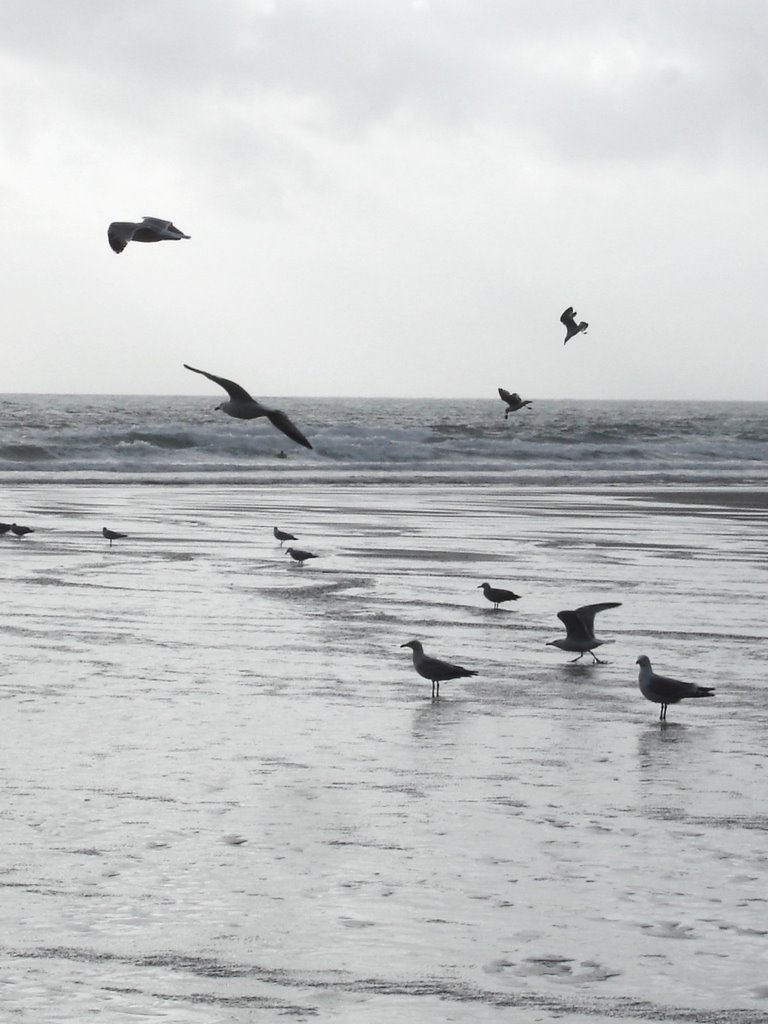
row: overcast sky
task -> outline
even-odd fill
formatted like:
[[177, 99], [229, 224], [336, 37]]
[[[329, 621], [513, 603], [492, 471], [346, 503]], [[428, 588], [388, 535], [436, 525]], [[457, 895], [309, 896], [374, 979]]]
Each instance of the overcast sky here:
[[[164, 0], [4, 0], [0, 5], [0, 189], [3, 321], [0, 336], [0, 392], [211, 393], [214, 386], [182, 369], [183, 361], [235, 379], [256, 395], [495, 396], [499, 384], [533, 398], [767, 398], [768, 370], [763, 311], [768, 273], [768, 3], [733, 0]], [[192, 240], [129, 247], [118, 256], [106, 245], [107, 224], [147, 215], [172, 219]], [[591, 327], [563, 348], [559, 315], [570, 304]]]

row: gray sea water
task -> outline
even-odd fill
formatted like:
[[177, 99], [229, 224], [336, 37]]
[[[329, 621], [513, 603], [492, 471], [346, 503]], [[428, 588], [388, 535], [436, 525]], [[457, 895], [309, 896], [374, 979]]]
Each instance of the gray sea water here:
[[[570, 485], [538, 487], [504, 455], [466, 476], [464, 453], [444, 455], [434, 427], [419, 426], [427, 469], [327, 454], [329, 427], [289, 409], [316, 442], [317, 452], [274, 459], [275, 439], [265, 428], [247, 469], [241, 432], [230, 464], [219, 466], [227, 423], [183, 449], [161, 448], [153, 418], [144, 417], [153, 469], [117, 459], [126, 430], [94, 399], [109, 456], [86, 455], [85, 427], [63, 417], [57, 432], [31, 422], [3, 439], [15, 452], [0, 481], [0, 520], [30, 524], [33, 535], [0, 537], [4, 613], [1, 661], [0, 1019], [44, 1024], [88, 1020], [237, 1024], [275, 1020], [521, 1022], [671, 1021], [758, 1024], [768, 1017], [766, 595], [767, 489], [743, 486], [758, 476], [759, 419], [748, 405], [726, 411], [742, 474], [650, 488], [637, 474], [626, 484], [592, 487], [574, 458], [562, 458]], [[597, 618], [605, 665], [575, 663], [545, 642], [563, 634], [557, 610], [610, 599], [623, 603]], [[647, 653], [658, 671], [717, 687], [716, 698], [673, 705], [666, 724], [637, 690], [637, 655]], [[429, 653], [476, 668], [478, 676], [444, 684], [437, 702], [400, 644], [417, 637]], [[319, 558], [298, 569], [272, 537], [274, 524], [293, 531]], [[522, 600], [495, 612], [476, 587], [485, 580], [514, 589]], [[480, 439], [519, 448], [503, 418]], [[444, 430], [453, 449], [480, 443], [466, 426]], [[100, 532], [103, 524], [130, 534], [110, 549]], [[657, 475], [649, 438], [638, 464]], [[608, 442], [626, 448], [614, 417]], [[28, 463], [18, 457], [22, 442], [34, 447]]]
[[236, 421], [215, 410], [222, 394], [218, 391], [209, 399], [175, 397], [0, 395], [0, 481], [120, 480], [138, 482], [212, 480], [226, 483], [291, 481], [316, 482], [510, 482], [519, 485], [768, 485], [768, 403], [539, 401], [505, 420], [501, 400], [413, 400], [277, 399], [269, 401], [285, 409], [313, 442], [313, 452], [299, 447], [264, 421]]

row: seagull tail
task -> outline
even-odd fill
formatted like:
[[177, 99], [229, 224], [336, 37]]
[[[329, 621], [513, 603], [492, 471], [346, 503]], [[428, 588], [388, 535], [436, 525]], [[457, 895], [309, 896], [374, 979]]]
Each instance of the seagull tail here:
[[692, 695], [697, 698], [702, 697], [709, 697], [715, 695], [715, 688], [707, 687], [699, 687], [696, 693]]

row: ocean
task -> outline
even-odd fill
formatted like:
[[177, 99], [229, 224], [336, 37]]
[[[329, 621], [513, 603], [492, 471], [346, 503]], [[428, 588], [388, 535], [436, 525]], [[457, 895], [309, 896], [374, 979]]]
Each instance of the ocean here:
[[[305, 452], [264, 424], [231, 422], [199, 398], [7, 396], [0, 403], [0, 520], [32, 526], [28, 537], [0, 536], [3, 630], [0, 648], [0, 823], [0, 1019], [35, 1024], [84, 1021], [243, 1024], [289, 1020], [340, 1024], [646, 1021], [763, 1024], [768, 1014], [766, 595], [768, 535], [767, 404], [539, 402], [504, 421], [501, 402], [280, 400], [316, 448]], [[643, 653], [661, 673], [716, 687], [716, 696], [670, 706], [666, 723], [638, 691], [636, 658]], [[565, 633], [556, 612], [595, 602], [621, 602], [596, 617], [601, 665], [547, 645]], [[436, 701], [401, 645], [411, 639], [478, 674], [444, 684]], [[300, 569], [272, 535], [276, 525], [318, 556]], [[477, 588], [485, 581], [515, 590], [521, 600], [495, 611]], [[129, 535], [109, 547], [103, 525]]]
[[191, 482], [206, 480], [227, 483], [291, 481], [318, 482], [499, 482], [543, 486], [582, 485], [768, 485], [768, 403], [538, 401], [505, 420], [501, 400], [275, 399], [312, 440], [314, 452], [298, 447], [264, 421], [236, 421], [215, 410], [219, 398], [15, 395], [0, 400], [0, 481], [70, 481]]

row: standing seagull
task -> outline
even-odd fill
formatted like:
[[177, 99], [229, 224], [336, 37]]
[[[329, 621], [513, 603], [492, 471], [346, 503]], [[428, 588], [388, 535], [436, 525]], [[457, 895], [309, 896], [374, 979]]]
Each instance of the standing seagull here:
[[30, 533], [35, 532], [33, 528], [26, 526], [13, 523], [10, 528], [11, 532], [19, 539], [26, 535]]
[[102, 533], [104, 538], [109, 540], [109, 545], [111, 549], [114, 540], [127, 538], [127, 534], [122, 533], [108, 529], [107, 527], [102, 527]]
[[565, 344], [573, 337], [582, 332], [586, 333], [589, 324], [585, 322], [576, 323], [576, 318], [577, 314], [572, 307], [568, 307], [562, 314], [559, 321], [566, 327], [566, 336], [563, 344]]
[[639, 688], [645, 698], [661, 705], [659, 720], [666, 721], [668, 703], [674, 704], [685, 698], [709, 697], [715, 695], [715, 689], [710, 687], [703, 687], [693, 683], [689, 683], [658, 675], [653, 672], [650, 660], [647, 656], [643, 655], [637, 658], [636, 664], [640, 665], [639, 678]]
[[294, 561], [297, 561], [302, 568], [305, 561], [311, 559], [317, 558], [318, 556], [310, 552], [290, 547], [284, 551], [289, 554]]
[[280, 541], [280, 547], [283, 547], [283, 542], [287, 540], [294, 541], [298, 539], [297, 537], [287, 532], [281, 530], [277, 527], [273, 527], [273, 533], [274, 537]]
[[594, 619], [596, 614], [601, 611], [621, 606], [621, 602], [605, 602], [581, 607], [574, 610], [565, 610], [558, 612], [557, 616], [566, 627], [566, 637], [546, 643], [568, 652], [580, 652], [578, 657], [571, 662], [579, 661], [586, 652], [591, 652], [593, 659], [593, 664], [603, 664], [594, 654], [594, 648], [614, 641], [598, 640], [594, 634]]
[[511, 393], [503, 388], [498, 388], [498, 392], [502, 401], [506, 403], [507, 407], [505, 411], [505, 419], [507, 419], [510, 412], [516, 412], [523, 408], [532, 404], [530, 400], [522, 400], [518, 393]]
[[477, 671], [467, 669], [457, 665], [428, 656], [424, 653], [422, 643], [417, 640], [412, 640], [400, 646], [412, 648], [413, 664], [418, 674], [432, 682], [432, 699], [439, 698], [440, 681], [450, 680], [478, 675]]
[[141, 223], [127, 222], [114, 222], [109, 225], [108, 232], [108, 238], [109, 244], [113, 251], [119, 254], [124, 250], [130, 241], [143, 242], [156, 242], [164, 240], [170, 240], [189, 239], [191, 236], [185, 234], [170, 221], [151, 217], [144, 217]]
[[235, 418], [242, 419], [252, 419], [267, 416], [272, 425], [294, 441], [311, 450], [312, 445], [303, 434], [292, 422], [284, 412], [271, 409], [261, 404], [239, 385], [229, 380], [195, 368], [187, 364], [183, 364], [188, 370], [202, 375], [222, 387], [229, 394], [229, 400], [220, 404], [216, 408]]
[[494, 588], [489, 583], [485, 582], [478, 586], [478, 589], [482, 588], [485, 598], [493, 604], [494, 609], [498, 609], [500, 604], [508, 601], [519, 600], [520, 596], [511, 591], [499, 588]]

